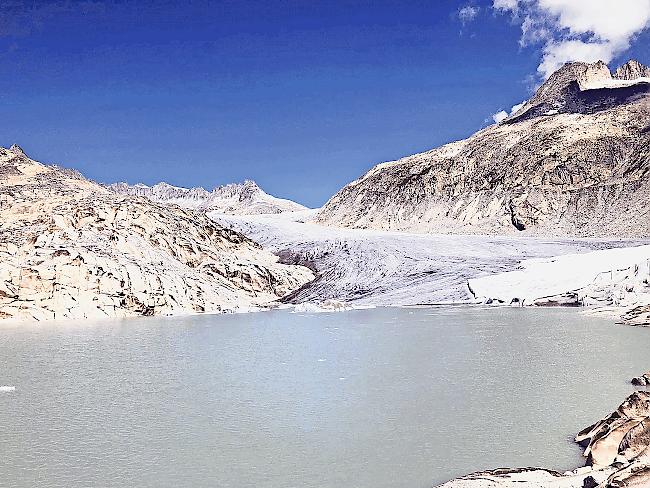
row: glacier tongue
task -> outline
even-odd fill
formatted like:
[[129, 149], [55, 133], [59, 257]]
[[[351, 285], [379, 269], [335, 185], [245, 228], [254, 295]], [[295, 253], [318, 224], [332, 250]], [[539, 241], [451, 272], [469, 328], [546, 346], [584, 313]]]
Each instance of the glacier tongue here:
[[569, 254], [573, 255], [609, 247], [634, 245], [634, 241], [625, 241], [550, 239], [464, 235], [427, 235], [382, 231], [325, 227], [309, 221], [318, 210], [286, 214], [257, 216], [231, 216], [209, 213], [209, 217], [252, 238], [280, 256], [284, 263], [308, 265], [317, 271], [317, 279], [290, 295], [290, 301], [294, 303], [312, 302], [317, 303], [330, 299], [361, 305], [385, 306], [448, 303], [470, 303], [476, 301], [467, 285], [469, 279], [516, 269], [522, 260]]

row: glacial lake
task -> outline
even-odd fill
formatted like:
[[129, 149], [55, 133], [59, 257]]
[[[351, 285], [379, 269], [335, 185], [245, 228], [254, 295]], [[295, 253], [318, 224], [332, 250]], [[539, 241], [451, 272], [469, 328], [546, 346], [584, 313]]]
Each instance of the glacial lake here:
[[580, 448], [571, 441], [576, 432], [614, 410], [633, 389], [629, 378], [650, 369], [650, 330], [614, 325], [612, 320], [584, 316], [574, 309], [382, 308], [327, 314], [301, 314], [282, 311], [222, 316], [202, 316], [0, 326], [0, 385], [16, 386], [14, 392], [0, 392], [0, 487], [170, 487], [341, 488], [426, 487], [472, 471], [503, 466], [542, 466], [563, 470], [583, 464]]

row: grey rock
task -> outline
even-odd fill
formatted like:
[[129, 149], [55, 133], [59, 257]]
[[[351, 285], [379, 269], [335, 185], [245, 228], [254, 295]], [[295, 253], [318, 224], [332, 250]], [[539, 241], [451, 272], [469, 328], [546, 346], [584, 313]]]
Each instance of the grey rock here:
[[[636, 326], [650, 326], [650, 305], [641, 305], [630, 308], [621, 316], [620, 323], [627, 325]], [[647, 290], [647, 281], [645, 284]]]
[[650, 370], [642, 375], [637, 377], [634, 377], [631, 381], [633, 385], [638, 386], [650, 386]]
[[650, 202], [650, 83], [625, 83], [621, 86], [598, 88], [599, 83], [612, 83], [611, 73], [603, 63], [573, 63], [562, 68], [544, 84], [530, 101], [503, 123], [490, 126], [465, 139], [422, 153], [378, 165], [334, 195], [317, 215], [316, 222], [334, 226], [437, 233], [510, 234], [593, 237], [611, 236], [626, 237], [650, 237], [650, 219], [647, 214]]
[[470, 474], [453, 480], [441, 485], [442, 488], [535, 488], [544, 487], [548, 488], [623, 487], [641, 487], [650, 486], [650, 392], [638, 391], [629, 396], [613, 413], [579, 433], [574, 440], [584, 447], [588, 465], [565, 473], [559, 473], [541, 468], [507, 468]]
[[650, 67], [644, 65], [635, 60], [631, 60], [626, 63], [617, 69], [613, 75], [613, 78], [617, 79], [630, 80], [637, 79], [643, 77], [650, 77]]
[[599, 483], [595, 480], [593, 476], [587, 476], [583, 481], [583, 488], [597, 488], [597, 487]]

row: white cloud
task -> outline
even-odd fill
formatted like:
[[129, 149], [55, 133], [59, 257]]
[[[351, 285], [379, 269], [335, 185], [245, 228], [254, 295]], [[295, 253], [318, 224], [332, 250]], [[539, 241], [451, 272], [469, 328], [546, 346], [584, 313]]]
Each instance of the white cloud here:
[[512, 106], [509, 113], [505, 110], [501, 110], [497, 112], [492, 115], [492, 119], [495, 123], [499, 123], [506, 119], [507, 117], [511, 116], [517, 112], [521, 108], [525, 105], [526, 101], [521, 102]]
[[493, 5], [495, 9], [503, 10], [516, 11], [518, 7], [518, 0], [494, 0]]
[[521, 24], [522, 34], [520, 42], [522, 45], [543, 44], [542, 57], [538, 70], [539, 75], [546, 78], [565, 63], [572, 61], [582, 61], [591, 62], [599, 60], [606, 62], [628, 49], [635, 36], [650, 26], [650, 0], [493, 0], [493, 8], [498, 11], [510, 12], [514, 20]]
[[522, 101], [521, 103], [517, 104], [516, 104], [511, 108], [510, 115], [512, 115], [515, 113], [526, 104], [527, 101]]
[[472, 21], [476, 18], [480, 11], [480, 7], [475, 6], [471, 5], [466, 5], [458, 10], [458, 17], [464, 25], [465, 24]]
[[538, 68], [538, 72], [545, 78], [547, 78], [560, 67], [567, 62], [572, 61], [595, 62], [601, 60], [606, 63], [610, 62], [614, 55], [614, 51], [610, 43], [604, 42], [585, 42], [578, 40], [565, 40], [560, 42], [550, 41], [545, 45], [543, 58]]
[[650, 18], [650, 0], [539, 0], [539, 6], [556, 17], [560, 26], [569, 29], [571, 35], [581, 35], [587, 33], [592, 33], [601, 40], [616, 43], [626, 43], [632, 35], [646, 27]]
[[502, 110], [492, 115], [492, 119], [493, 119], [495, 123], [499, 123], [506, 119], [509, 115], [506, 111]]

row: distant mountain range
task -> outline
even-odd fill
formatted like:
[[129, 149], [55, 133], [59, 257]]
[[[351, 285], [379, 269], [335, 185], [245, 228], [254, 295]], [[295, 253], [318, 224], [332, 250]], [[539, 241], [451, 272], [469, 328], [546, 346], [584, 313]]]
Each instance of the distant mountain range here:
[[118, 183], [107, 185], [110, 190], [120, 194], [145, 197], [152, 201], [159, 203], [175, 204], [181, 207], [232, 215], [255, 214], [270, 214], [306, 210], [304, 206], [290, 200], [283, 199], [272, 196], [263, 191], [254, 181], [247, 180], [242, 183], [236, 183], [219, 186], [210, 192], [200, 187], [190, 189], [173, 186], [163, 182], [150, 186], [142, 184], [129, 185], [125, 183]]
[[554, 236], [595, 236], [650, 237], [650, 68], [633, 60], [616, 70], [613, 76], [604, 63], [570, 63], [558, 70], [537, 91], [533, 97], [503, 121], [481, 130], [470, 137], [429, 151], [378, 165], [360, 178], [346, 186], [330, 199], [316, 217], [318, 223], [337, 226], [437, 233], [522, 234]]

